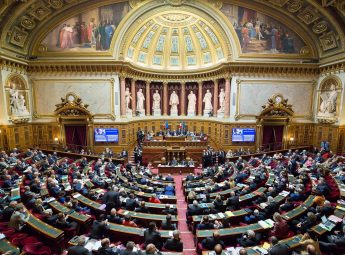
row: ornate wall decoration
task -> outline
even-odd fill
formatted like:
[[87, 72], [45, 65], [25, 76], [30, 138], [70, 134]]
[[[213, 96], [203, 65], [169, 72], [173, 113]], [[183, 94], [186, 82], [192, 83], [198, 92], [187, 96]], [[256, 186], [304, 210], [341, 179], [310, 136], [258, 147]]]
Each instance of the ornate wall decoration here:
[[31, 10], [30, 12], [29, 10], [29, 14], [38, 20], [41, 21], [46, 18], [46, 17], [52, 13], [52, 11], [46, 6], [45, 6], [43, 2], [37, 2], [36, 6], [33, 6]]
[[313, 27], [312, 28], [313, 32], [317, 34], [320, 34], [324, 32], [328, 29], [328, 23], [326, 21], [322, 20], [322, 21], [314, 23]]
[[271, 116], [275, 114], [287, 116], [292, 116], [294, 112], [292, 108], [292, 105], [288, 103], [288, 99], [284, 99], [284, 97], [280, 94], [274, 94], [276, 95], [272, 95], [267, 101], [266, 104], [262, 106], [263, 110], [264, 113], [265, 111], [265, 114]]
[[74, 93], [70, 92], [68, 93], [67, 93], [65, 98], [61, 98], [61, 103], [57, 104], [56, 105], [55, 115], [66, 116], [89, 116], [93, 115], [88, 111], [88, 105], [84, 103], [80, 97]]
[[33, 29], [36, 25], [35, 21], [28, 16], [23, 16], [21, 20], [21, 23], [20, 24], [25, 28], [29, 30]]
[[333, 32], [329, 32], [329, 33], [323, 35], [319, 37], [321, 44], [321, 45], [324, 51], [327, 51], [333, 49], [337, 47], [337, 40], [335, 34]]
[[49, 0], [48, 2], [54, 9], [58, 9], [63, 7], [63, 2], [60, 0]]
[[316, 118], [319, 122], [324, 123], [328, 123], [332, 124], [337, 122], [339, 113], [340, 98], [342, 89], [341, 81], [336, 76], [332, 76], [323, 80], [320, 85], [320, 89], [318, 91], [318, 110]]
[[19, 28], [20, 27], [15, 27], [13, 31], [9, 34], [11, 34], [10, 41], [13, 44], [20, 47], [23, 47], [26, 41], [29, 34], [25, 31]]
[[298, 11], [303, 7], [303, 3], [302, 0], [290, 0], [287, 4], [287, 10], [292, 13], [296, 13]]
[[315, 8], [314, 10], [313, 8], [308, 6], [308, 7], [303, 10], [297, 15], [302, 21], [308, 25], [314, 22], [315, 21], [320, 18], [320, 16], [317, 12]]
[[280, 7], [284, 6], [289, 0], [269, 0], [270, 3], [271, 1], [271, 3]]

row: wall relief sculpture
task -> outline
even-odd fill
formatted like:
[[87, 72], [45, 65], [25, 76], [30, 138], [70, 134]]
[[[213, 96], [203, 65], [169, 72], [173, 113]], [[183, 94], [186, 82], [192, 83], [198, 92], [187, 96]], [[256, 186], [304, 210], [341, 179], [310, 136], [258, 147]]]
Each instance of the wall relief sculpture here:
[[333, 124], [338, 120], [339, 104], [341, 91], [342, 89], [340, 81], [334, 77], [328, 77], [322, 82], [318, 91], [318, 110], [316, 118], [319, 122], [324, 123], [328, 123]]

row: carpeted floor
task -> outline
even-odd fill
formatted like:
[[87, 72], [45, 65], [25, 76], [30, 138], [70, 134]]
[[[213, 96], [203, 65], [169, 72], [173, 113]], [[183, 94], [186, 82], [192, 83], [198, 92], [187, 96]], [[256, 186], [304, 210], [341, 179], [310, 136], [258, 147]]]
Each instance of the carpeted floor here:
[[177, 200], [178, 222], [178, 230], [180, 231], [181, 235], [181, 239], [183, 243], [184, 247], [184, 254], [192, 255], [196, 254], [195, 249], [194, 240], [194, 236], [191, 231], [189, 231], [186, 220], [187, 202], [186, 204], [185, 199], [182, 188], [182, 180], [184, 176], [184, 175], [175, 174], [174, 176], [175, 182], [175, 187]]

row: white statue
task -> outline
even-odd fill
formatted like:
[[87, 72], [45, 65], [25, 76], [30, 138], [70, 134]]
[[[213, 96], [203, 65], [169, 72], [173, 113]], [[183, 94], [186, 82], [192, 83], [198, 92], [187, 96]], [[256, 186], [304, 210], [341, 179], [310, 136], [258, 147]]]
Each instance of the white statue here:
[[155, 110], [159, 110], [161, 109], [160, 100], [161, 102], [161, 97], [158, 91], [157, 89], [153, 95], [153, 104], [152, 109]]
[[188, 115], [192, 115], [195, 114], [196, 106], [196, 96], [193, 91], [190, 91], [190, 94], [188, 96]]
[[131, 110], [129, 106], [130, 105], [130, 101], [132, 100], [131, 94], [128, 87], [127, 87], [125, 91], [125, 98], [126, 108], [127, 112], [129, 110]]
[[204, 111], [208, 113], [212, 111], [213, 108], [212, 103], [212, 95], [210, 91], [208, 89], [204, 97], [203, 101], [205, 104]]
[[170, 96], [170, 100], [169, 103], [171, 107], [170, 112], [171, 110], [171, 115], [177, 116], [178, 115], [178, 111], [177, 107], [179, 104], [179, 98], [175, 91], [174, 90]]
[[18, 108], [17, 113], [18, 115], [22, 115], [29, 114], [27, 109], [25, 105], [25, 99], [23, 95], [19, 95], [18, 104]]
[[142, 94], [142, 89], [139, 89], [137, 93], [137, 111], [140, 111], [145, 110], [144, 108], [144, 104], [145, 98], [143, 92]]
[[18, 112], [18, 108], [19, 92], [16, 88], [16, 87], [14, 83], [12, 83], [11, 82], [9, 91], [10, 97], [10, 110], [12, 114], [16, 114]]
[[334, 84], [331, 84], [330, 89], [329, 91], [325, 91], [320, 94], [321, 99], [322, 101], [320, 105], [319, 113], [323, 115], [327, 115], [334, 116], [336, 112], [337, 96], [338, 93]]
[[218, 98], [219, 96], [219, 107], [220, 107], [219, 111], [224, 111], [225, 107], [225, 93], [223, 87], [220, 92]]

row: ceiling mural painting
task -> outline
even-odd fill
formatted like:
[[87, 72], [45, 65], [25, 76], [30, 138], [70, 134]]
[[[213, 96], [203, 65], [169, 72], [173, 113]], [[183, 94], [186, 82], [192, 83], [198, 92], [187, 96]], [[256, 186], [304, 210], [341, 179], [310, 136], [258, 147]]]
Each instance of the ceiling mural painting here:
[[268, 54], [272, 53], [277, 54], [277, 53], [286, 54], [298, 54], [306, 45], [303, 41], [297, 34], [280, 22], [268, 16], [254, 10], [230, 4], [223, 4], [221, 10], [225, 16], [229, 19], [235, 30], [241, 45], [242, 53], [251, 53]]
[[112, 39], [119, 24], [123, 18], [129, 11], [130, 7], [127, 1], [104, 6], [102, 6], [80, 14], [62, 22], [52, 31], [48, 34], [42, 42], [41, 50], [51, 52], [76, 52], [80, 53], [84, 52], [107, 51], [109, 50]]

